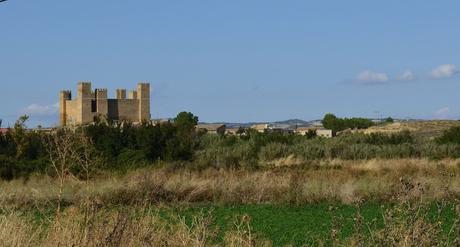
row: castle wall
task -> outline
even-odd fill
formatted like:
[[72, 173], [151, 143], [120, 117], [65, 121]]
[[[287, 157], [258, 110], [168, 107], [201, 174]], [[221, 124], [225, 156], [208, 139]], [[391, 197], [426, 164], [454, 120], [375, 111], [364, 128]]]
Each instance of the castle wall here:
[[114, 120], [125, 120], [135, 122], [139, 122], [138, 111], [139, 111], [138, 106], [139, 105], [138, 100], [134, 99], [109, 99], [108, 102], [109, 114], [109, 118], [113, 119]]
[[77, 106], [78, 101], [76, 100], [67, 100], [66, 103], [66, 114], [67, 122], [70, 123], [74, 123], [76, 122], [78, 117]]

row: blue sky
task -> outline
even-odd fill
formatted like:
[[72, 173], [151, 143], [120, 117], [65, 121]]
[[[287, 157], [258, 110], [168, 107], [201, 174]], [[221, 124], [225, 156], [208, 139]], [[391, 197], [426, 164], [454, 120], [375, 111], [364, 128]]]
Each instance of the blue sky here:
[[171, 117], [183, 110], [194, 112], [203, 121], [268, 121], [294, 118], [317, 119], [329, 112], [345, 117], [358, 116], [367, 117], [390, 116], [401, 118], [460, 118], [460, 14], [460, 1], [418, 1], [414, 0], [358, 1], [305, 1], [232, 0], [168, 1], [139, 0], [135, 1], [105, 1], [85, 0], [73, 1], [43, 0], [37, 1], [9, 0], [0, 4], [0, 118], [10, 124], [20, 115], [26, 113], [31, 116], [30, 125], [52, 125], [58, 121], [56, 110], [59, 89], [75, 89], [77, 81], [91, 81], [95, 87], [108, 88], [112, 97], [116, 88], [134, 88], [137, 82], [146, 81], [152, 84], [152, 117], [157, 118]]

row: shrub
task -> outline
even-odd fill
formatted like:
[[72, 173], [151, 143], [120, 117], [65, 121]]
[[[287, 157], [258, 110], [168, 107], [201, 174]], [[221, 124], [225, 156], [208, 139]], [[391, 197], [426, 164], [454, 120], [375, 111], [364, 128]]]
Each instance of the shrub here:
[[442, 136], [441, 136], [435, 140], [440, 144], [444, 144], [451, 143], [460, 144], [460, 127], [451, 127], [451, 128], [443, 132]]
[[397, 145], [407, 143], [413, 143], [414, 140], [413, 137], [409, 131], [402, 131], [402, 132], [391, 134], [390, 135], [382, 133], [372, 133], [368, 135], [366, 135], [365, 141], [367, 144], [378, 145], [386, 145], [384, 144], [393, 145]]

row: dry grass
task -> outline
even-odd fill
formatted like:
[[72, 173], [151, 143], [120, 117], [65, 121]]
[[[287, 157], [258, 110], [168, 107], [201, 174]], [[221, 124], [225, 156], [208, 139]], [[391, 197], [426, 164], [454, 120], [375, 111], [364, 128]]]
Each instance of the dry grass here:
[[451, 120], [431, 120], [427, 121], [416, 121], [398, 122], [384, 125], [374, 126], [364, 130], [360, 130], [361, 132], [368, 133], [397, 133], [406, 130], [410, 131], [417, 135], [434, 137], [435, 136], [441, 136], [442, 132], [452, 127], [456, 127], [460, 126], [460, 122]]
[[[348, 203], [365, 200], [382, 201], [390, 201], [395, 200], [394, 196], [404, 189], [401, 185], [401, 178], [423, 188], [424, 197], [429, 200], [457, 198], [460, 194], [460, 168], [458, 160], [429, 161], [429, 160], [408, 159], [408, 160], [330, 161], [320, 161], [300, 166], [280, 167], [262, 171], [224, 170], [209, 169], [204, 171], [193, 171], [182, 169], [171, 171], [167, 169], [145, 169], [134, 171], [122, 176], [109, 176], [96, 178], [86, 183], [69, 177], [65, 183], [62, 198], [65, 205], [79, 205], [89, 198], [101, 204], [134, 205], [141, 203], [183, 203], [206, 202], [229, 204], [293, 203], [298, 204], [325, 201], [334, 201]], [[18, 208], [45, 205], [57, 201], [57, 189], [54, 178], [42, 176], [30, 178], [26, 181], [18, 180], [0, 182], [0, 206]]]
[[[210, 215], [200, 214], [194, 216], [192, 224], [187, 224], [184, 218], [174, 215], [170, 215], [166, 218], [161, 216], [157, 213], [139, 213], [139, 208], [118, 211], [102, 210], [94, 210], [88, 213], [87, 208], [70, 207], [64, 210], [59, 219], [55, 218], [48, 223], [34, 226], [24, 218], [15, 213], [0, 216], [0, 246], [83, 246], [94, 247], [101, 246], [217, 246], [216, 237], [217, 229], [211, 226], [213, 220]], [[226, 246], [259, 246], [271, 243], [257, 240], [251, 237], [249, 222], [246, 224], [240, 224], [233, 230], [226, 232], [224, 240], [222, 244]]]

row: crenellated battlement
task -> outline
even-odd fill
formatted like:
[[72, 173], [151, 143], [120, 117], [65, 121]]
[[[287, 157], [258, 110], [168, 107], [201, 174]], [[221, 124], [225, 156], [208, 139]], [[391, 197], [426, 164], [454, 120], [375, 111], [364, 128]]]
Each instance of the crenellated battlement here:
[[71, 91], [69, 90], [62, 90], [60, 93], [60, 98], [65, 98], [63, 99], [70, 100], [71, 98]]
[[128, 99], [137, 99], [137, 91], [133, 90], [132, 90], [130, 91], [129, 91], [128, 95]]
[[103, 115], [115, 121], [123, 121], [140, 122], [150, 120], [150, 83], [139, 83], [136, 90], [130, 90], [126, 99], [126, 89], [116, 89], [116, 99], [108, 98], [108, 88], [97, 88], [92, 91], [90, 82], [79, 82], [77, 86], [77, 97], [73, 100], [71, 91], [67, 90], [60, 91], [60, 119], [61, 125], [66, 125], [70, 123], [81, 124], [91, 123], [97, 115]]
[[126, 89], [117, 89], [116, 92], [116, 99], [126, 99]]

